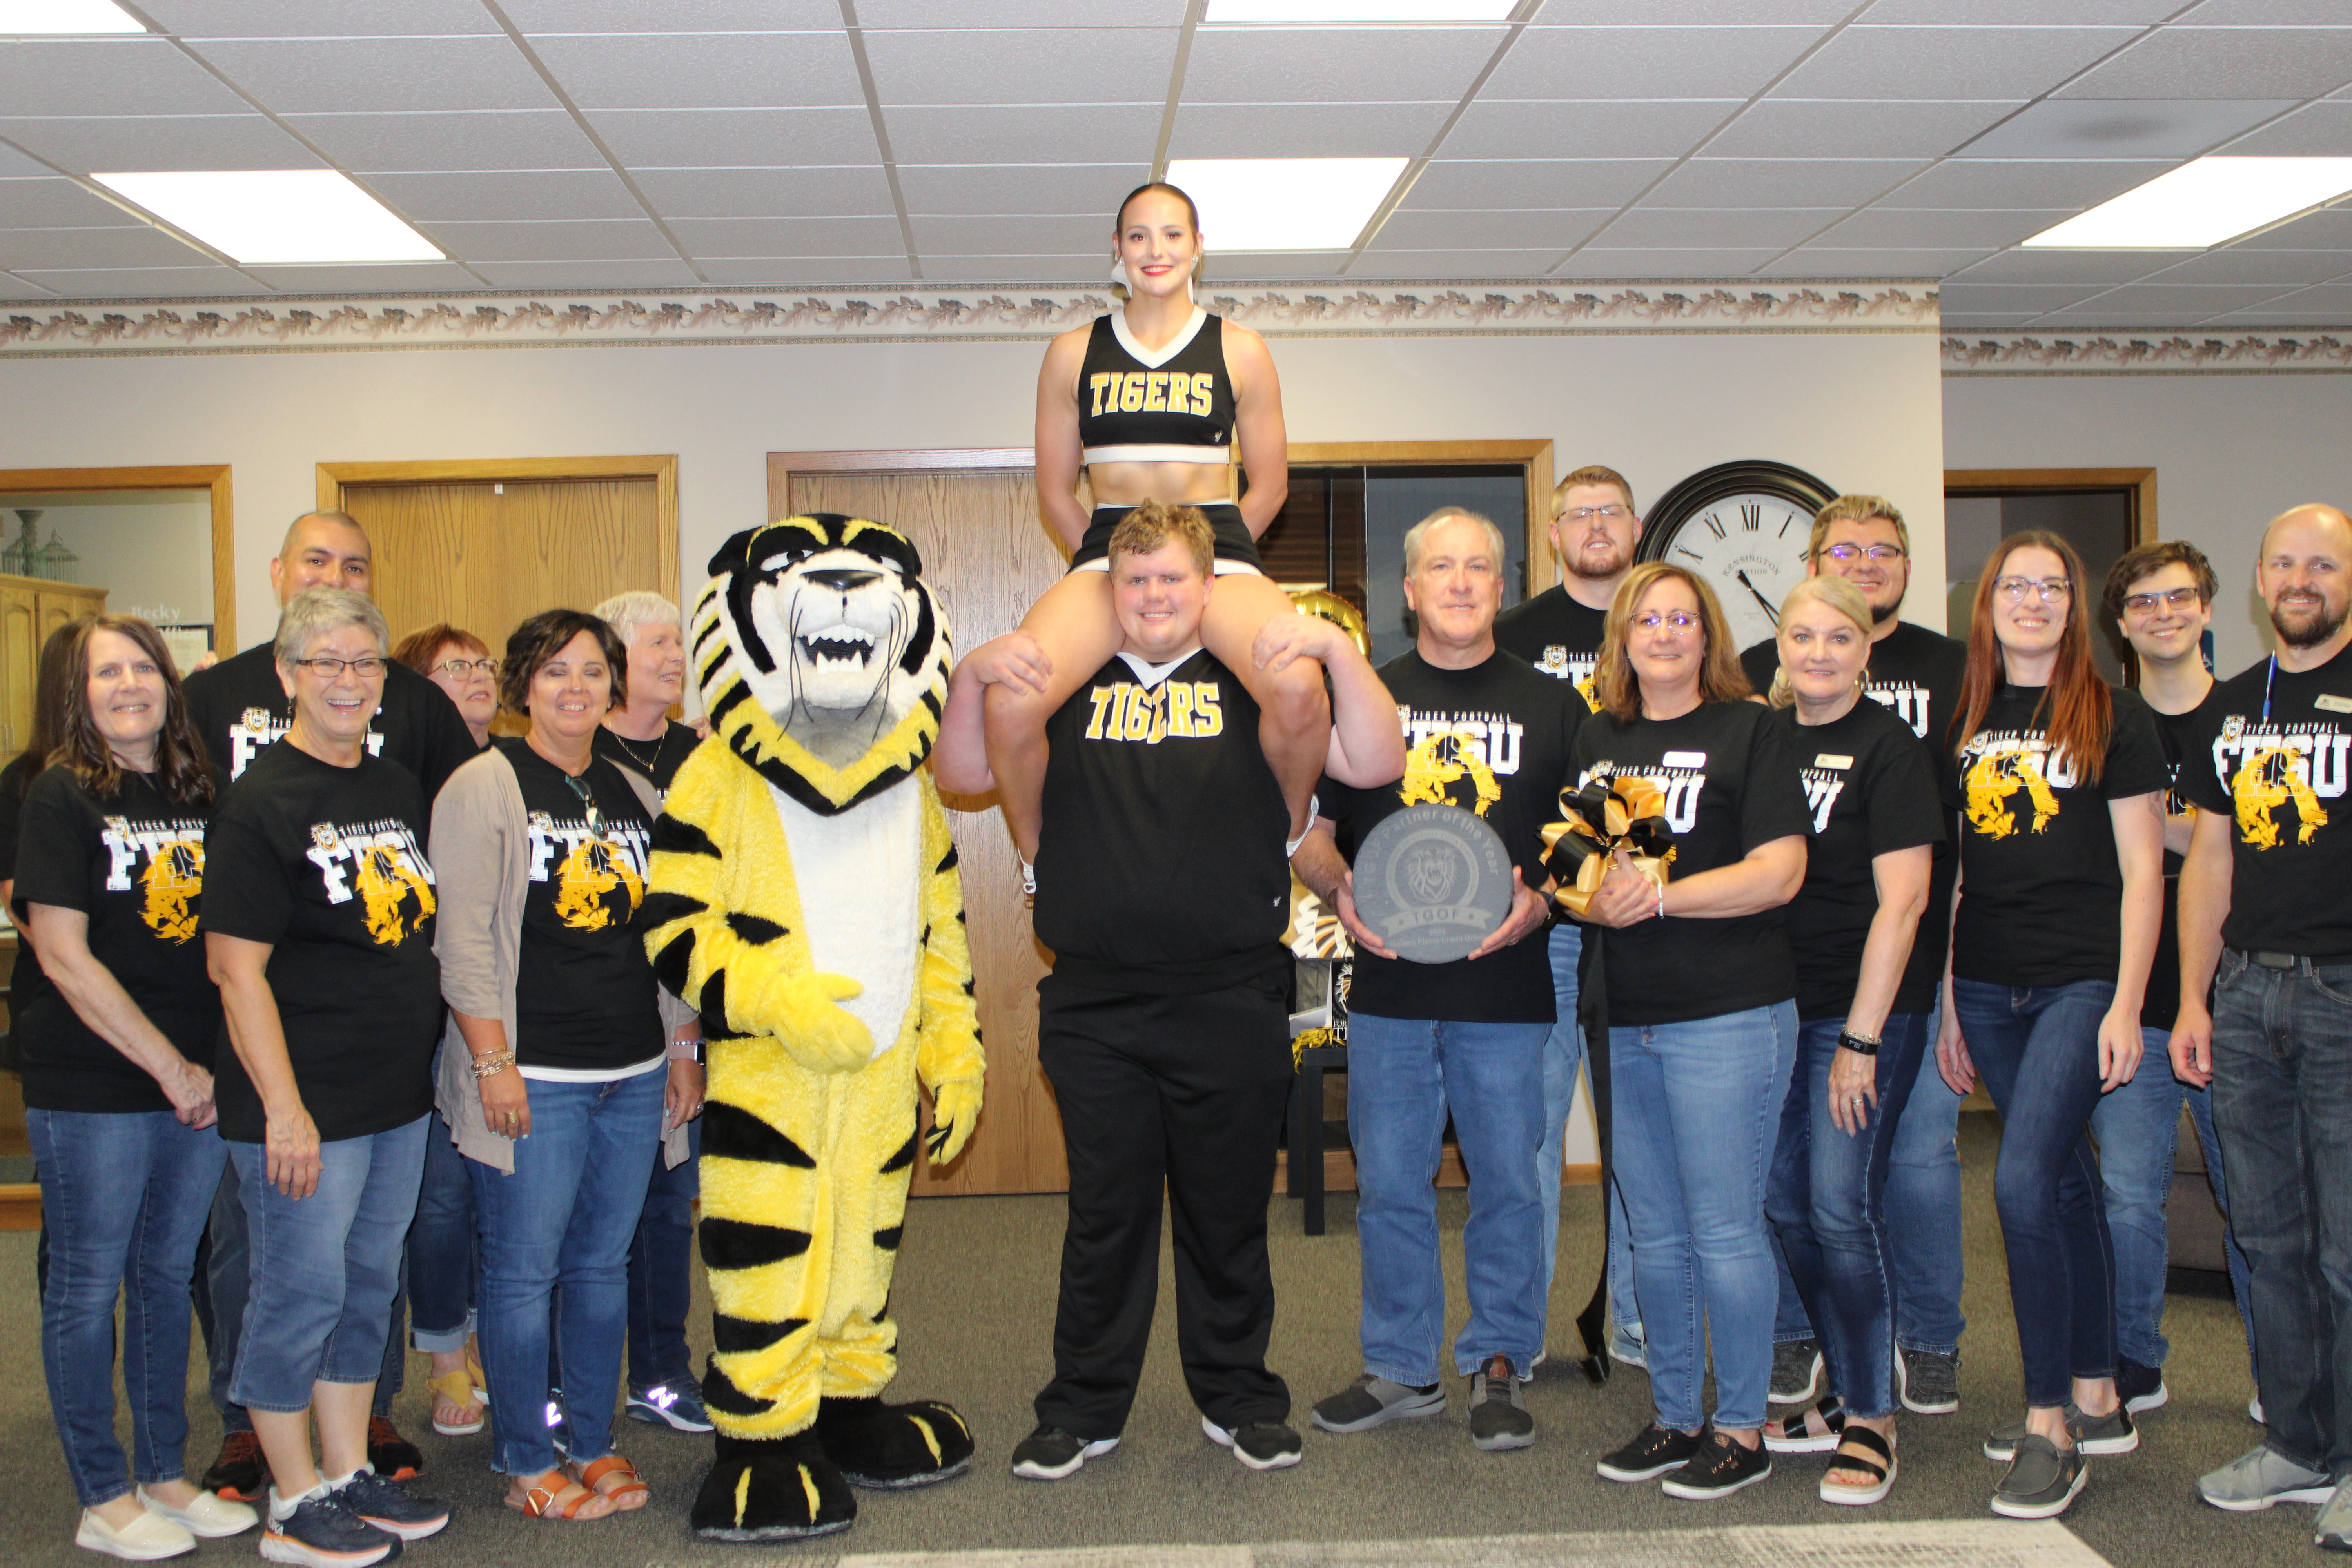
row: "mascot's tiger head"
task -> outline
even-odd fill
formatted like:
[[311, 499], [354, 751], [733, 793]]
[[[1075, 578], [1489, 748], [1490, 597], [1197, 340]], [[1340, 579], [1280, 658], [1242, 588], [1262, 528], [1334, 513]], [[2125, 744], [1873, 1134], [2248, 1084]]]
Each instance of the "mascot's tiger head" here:
[[818, 512], [782, 520], [731, 537], [709, 563], [713, 576], [693, 606], [691, 653], [707, 713], [730, 749], [779, 788], [815, 812], [835, 814], [889, 788], [921, 766], [937, 737], [952, 658], [949, 635], [912, 543], [896, 530], [871, 521]]

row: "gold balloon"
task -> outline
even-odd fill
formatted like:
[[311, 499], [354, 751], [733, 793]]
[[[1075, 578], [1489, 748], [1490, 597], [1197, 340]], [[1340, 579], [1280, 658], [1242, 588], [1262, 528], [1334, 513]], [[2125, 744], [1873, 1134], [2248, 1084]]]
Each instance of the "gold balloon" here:
[[1302, 613], [1331, 621], [1346, 632], [1360, 651], [1369, 657], [1370, 651], [1368, 626], [1361, 613], [1351, 604], [1319, 584], [1309, 586], [1286, 586], [1286, 592], [1296, 608]]

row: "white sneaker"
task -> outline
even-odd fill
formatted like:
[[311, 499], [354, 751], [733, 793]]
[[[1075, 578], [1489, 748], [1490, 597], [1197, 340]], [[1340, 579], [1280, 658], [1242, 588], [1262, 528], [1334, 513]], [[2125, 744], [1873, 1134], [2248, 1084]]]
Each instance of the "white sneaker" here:
[[142, 1487], [137, 1489], [138, 1500], [149, 1511], [184, 1527], [195, 1537], [213, 1539], [230, 1537], [256, 1527], [259, 1521], [257, 1511], [247, 1503], [221, 1498], [217, 1493], [202, 1489], [185, 1508], [175, 1507], [152, 1496]]
[[131, 1523], [117, 1531], [92, 1510], [83, 1510], [75, 1539], [79, 1547], [129, 1561], [155, 1561], [184, 1555], [196, 1550], [196, 1539], [185, 1527], [159, 1514], [142, 1511]]

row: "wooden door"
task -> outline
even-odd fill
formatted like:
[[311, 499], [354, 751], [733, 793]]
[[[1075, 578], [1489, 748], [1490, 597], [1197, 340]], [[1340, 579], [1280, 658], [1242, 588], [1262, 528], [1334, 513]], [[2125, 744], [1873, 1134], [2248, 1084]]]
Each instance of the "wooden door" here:
[[28, 581], [13, 577], [0, 581], [0, 761], [12, 758], [28, 743], [41, 637], [37, 608], [37, 588]]
[[[1019, 888], [1014, 856], [992, 797], [949, 797], [950, 821], [960, 857], [987, 1068], [984, 1110], [971, 1143], [953, 1169], [934, 1174], [925, 1158], [917, 1168], [914, 1189], [919, 1195], [1057, 1192], [1068, 1185], [1057, 1108], [1036, 1058], [1036, 982], [1046, 970]], [[957, 649], [967, 649], [1015, 626], [1037, 595], [1061, 575], [1066, 564], [1039, 522], [1034, 475], [1026, 470], [791, 473], [776, 514], [825, 510], [866, 517], [898, 527], [915, 542], [948, 618]]]

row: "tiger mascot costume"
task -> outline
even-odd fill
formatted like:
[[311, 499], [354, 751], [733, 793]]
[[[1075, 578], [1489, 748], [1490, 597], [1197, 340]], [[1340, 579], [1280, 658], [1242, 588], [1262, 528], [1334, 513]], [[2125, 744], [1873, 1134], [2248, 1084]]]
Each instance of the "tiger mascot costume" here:
[[701, 1162], [701, 1242], [716, 1316], [704, 1396], [716, 1428], [716, 1459], [691, 1511], [698, 1535], [730, 1542], [788, 1540], [847, 1530], [857, 1510], [851, 1486], [900, 1489], [950, 1479], [969, 1468], [974, 1447], [963, 1419], [943, 1403], [884, 1404], [898, 1333], [887, 1305], [919, 1133], [918, 1078], [933, 1096], [932, 1160], [952, 1162], [968, 1140], [981, 1106], [983, 1068], [956, 852], [935, 786], [922, 766], [936, 739], [951, 663], [950, 638], [909, 540], [878, 522], [816, 513], [738, 533], [719, 552], [691, 615], [690, 656], [713, 732], [677, 773], [654, 832], [646, 913], [647, 947], [661, 982], [700, 1011], [709, 1061]]

